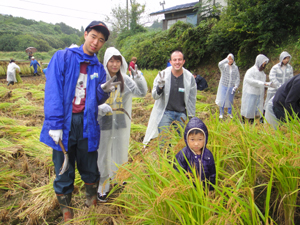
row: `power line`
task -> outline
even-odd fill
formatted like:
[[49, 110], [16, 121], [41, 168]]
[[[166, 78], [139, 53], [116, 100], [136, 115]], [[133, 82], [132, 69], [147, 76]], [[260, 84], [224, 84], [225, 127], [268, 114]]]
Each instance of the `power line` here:
[[23, 10], [37, 12], [46, 14], [57, 15], [67, 17], [77, 18], [78, 19], [91, 20], [91, 19], [79, 17], [72, 16], [61, 14], [46, 12], [35, 10], [22, 8], [18, 7], [10, 6], [0, 5], [1, 6], [12, 8]]
[[[71, 10], [79, 12], [83, 13], [82, 12], [93, 14], [99, 15], [99, 13], [89, 12], [91, 11], [85, 11], [74, 9], [63, 7], [51, 5], [42, 3], [35, 2], [26, 0], [18, 0], [20, 1], [32, 3], [40, 5], [50, 6], [52, 7], [64, 9]], [[102, 14], [106, 16], [108, 15]]]

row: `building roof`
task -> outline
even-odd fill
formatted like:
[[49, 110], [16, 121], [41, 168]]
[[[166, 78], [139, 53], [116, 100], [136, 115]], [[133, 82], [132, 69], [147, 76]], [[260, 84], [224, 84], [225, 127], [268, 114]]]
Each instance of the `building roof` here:
[[169, 13], [177, 12], [185, 10], [192, 9], [194, 8], [195, 4], [199, 3], [199, 1], [196, 2], [188, 3], [175, 6], [162, 10], [156, 12], [150, 13], [150, 16], [162, 14]]

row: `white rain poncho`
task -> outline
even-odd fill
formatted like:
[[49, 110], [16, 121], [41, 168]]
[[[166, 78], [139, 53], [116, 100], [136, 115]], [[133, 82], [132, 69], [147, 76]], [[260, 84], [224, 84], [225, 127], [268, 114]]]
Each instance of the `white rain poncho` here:
[[265, 118], [268, 123], [275, 129], [277, 129], [278, 125], [280, 124], [279, 121], [274, 113], [273, 108], [273, 101], [274, 95], [267, 103], [266, 101], [265, 108], [266, 106]]
[[[231, 56], [233, 60], [235, 59], [234, 58], [233, 54], [229, 54], [224, 60], [220, 61], [218, 65], [221, 72], [221, 76], [218, 88], [218, 90], [215, 103], [219, 106], [222, 107], [226, 108], [230, 107], [231, 104], [229, 99], [229, 95], [231, 95], [233, 87], [238, 88], [240, 81], [240, 77], [239, 70], [234, 61], [231, 67], [231, 70], [228, 62], [229, 62], [228, 57]], [[222, 91], [223, 87], [227, 88], [226, 89], [226, 94], [224, 95]]]
[[266, 79], [266, 75], [263, 71], [259, 71], [260, 66], [265, 62], [268, 63], [269, 59], [264, 55], [260, 54], [256, 57], [255, 65], [248, 69], [245, 75], [243, 83], [242, 97], [241, 108], [241, 115], [249, 119], [254, 118], [257, 116], [261, 116], [263, 112], [264, 98], [264, 91]]
[[[152, 139], [158, 137], [158, 126], [164, 114], [169, 98], [171, 79], [171, 73], [172, 67], [168, 67], [164, 70], [165, 74], [165, 85], [163, 93], [160, 95], [157, 94], [157, 88], [158, 82], [157, 82], [159, 75], [157, 75], [153, 83], [152, 95], [155, 100], [154, 106], [151, 113], [146, 132], [143, 142], [145, 145]], [[185, 90], [184, 95], [185, 104], [187, 112], [187, 116], [191, 116], [191, 117], [195, 116], [195, 107], [197, 91], [197, 88], [194, 76], [187, 70], [183, 67], [184, 85]]]
[[274, 96], [278, 88], [288, 80], [293, 77], [293, 67], [288, 63], [287, 62], [286, 66], [281, 66], [283, 59], [287, 57], [290, 57], [290, 61], [292, 57], [291, 56], [288, 52], [284, 51], [280, 54], [280, 59], [279, 57], [280, 62], [272, 67], [269, 76], [270, 81], [274, 83], [276, 86], [276, 88], [268, 87], [267, 96], [265, 100], [265, 104], [264, 109], [266, 109], [266, 105], [270, 99]]
[[16, 70], [17, 68], [20, 73], [20, 68], [16, 63], [12, 62], [11, 61], [8, 65], [7, 70], [7, 81], [9, 82], [13, 81], [11, 82], [17, 82], [16, 75]]
[[[131, 121], [125, 113], [121, 111], [113, 111], [113, 113], [108, 113], [104, 116], [98, 116], [101, 131], [100, 140], [100, 144], [98, 150], [98, 166], [100, 173], [100, 180], [98, 192], [101, 193], [108, 192], [109, 188], [109, 182], [105, 182], [109, 177], [113, 177], [115, 172], [118, 170], [118, 166], [128, 161], [128, 150], [130, 134]], [[131, 118], [132, 104], [132, 97], [144, 97], [147, 92], [147, 84], [145, 78], [143, 77], [136, 79], [132, 79], [126, 74], [128, 66], [124, 58], [118, 50], [113, 47], [111, 47], [106, 50], [104, 57], [104, 62], [103, 64], [107, 74], [107, 80], [111, 79], [107, 67], [107, 63], [112, 56], [122, 56], [122, 64], [120, 70], [124, 80], [124, 91], [120, 93], [120, 86], [117, 87], [116, 91], [111, 93], [109, 99], [105, 102], [113, 108], [124, 108]], [[102, 188], [104, 181], [106, 185], [104, 189]]]

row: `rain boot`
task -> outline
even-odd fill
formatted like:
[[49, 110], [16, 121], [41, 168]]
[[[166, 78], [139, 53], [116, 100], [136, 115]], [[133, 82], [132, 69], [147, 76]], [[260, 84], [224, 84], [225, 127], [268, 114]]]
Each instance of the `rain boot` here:
[[71, 206], [70, 204], [72, 196], [72, 193], [66, 195], [60, 194], [56, 194], [61, 210], [63, 214], [63, 218], [64, 222], [66, 222], [72, 219], [73, 219], [73, 209], [69, 206]]
[[88, 208], [89, 207], [92, 205], [96, 206], [97, 204], [97, 196], [98, 182], [96, 183], [85, 183], [86, 193], [86, 200], [85, 204]]

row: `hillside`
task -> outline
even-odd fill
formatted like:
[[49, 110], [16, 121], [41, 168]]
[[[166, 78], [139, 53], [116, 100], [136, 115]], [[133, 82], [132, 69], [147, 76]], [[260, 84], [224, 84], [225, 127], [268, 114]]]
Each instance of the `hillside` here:
[[7, 15], [0, 15], [0, 51], [24, 51], [28, 47], [32, 46], [36, 47], [38, 51], [46, 52], [54, 48], [55, 49], [64, 48], [69, 46], [73, 43], [77, 43], [79, 39], [83, 34], [83, 31], [80, 31], [65, 24], [63, 22], [54, 24], [47, 23], [40, 21], [29, 20], [21, 17], [15, 17]]

